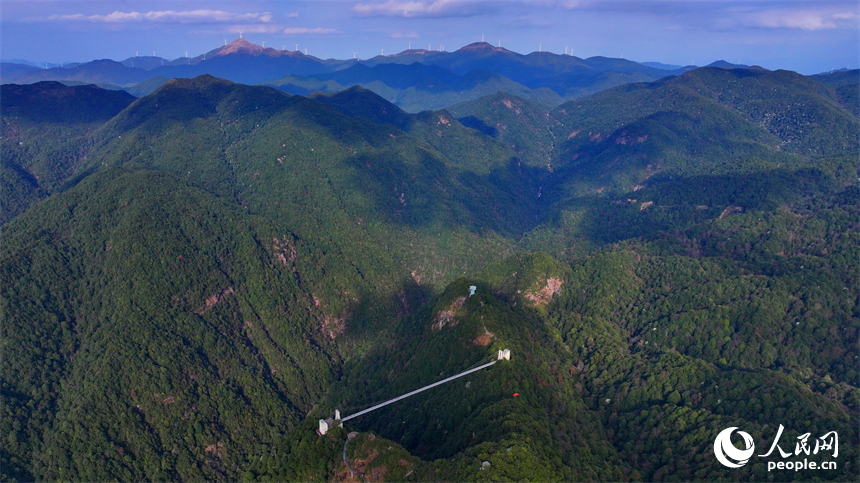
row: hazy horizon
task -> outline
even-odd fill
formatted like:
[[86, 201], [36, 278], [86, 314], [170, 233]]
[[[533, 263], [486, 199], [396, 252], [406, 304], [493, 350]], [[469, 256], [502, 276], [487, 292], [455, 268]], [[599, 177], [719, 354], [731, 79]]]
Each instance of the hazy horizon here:
[[461, 0], [361, 2], [357, 1], [299, 2], [277, 2], [265, 0], [213, 1], [36, 1], [8, 0], [2, 4], [2, 59], [57, 64], [108, 58], [119, 61], [138, 55], [177, 59], [187, 54], [193, 58], [241, 36], [253, 43], [279, 49], [300, 50], [322, 59], [372, 58], [382, 52], [395, 53], [409, 48], [452, 51], [480, 40], [524, 54], [540, 50], [586, 58], [599, 56], [676, 65], [707, 65], [718, 60], [810, 74], [858, 66], [860, 53], [860, 8], [856, 2], [836, 0], [819, 2], [738, 0], [726, 2], [680, 0], [628, 1], [578, 1], [552, 2], [528, 0], [492, 2]]

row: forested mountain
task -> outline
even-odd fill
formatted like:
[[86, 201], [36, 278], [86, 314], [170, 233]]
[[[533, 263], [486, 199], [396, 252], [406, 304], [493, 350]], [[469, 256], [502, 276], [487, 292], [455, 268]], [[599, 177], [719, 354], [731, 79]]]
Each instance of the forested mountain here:
[[554, 169], [575, 171], [577, 178], [560, 176], [566, 183], [561, 195], [616, 189], [620, 192], [633, 191], [662, 180], [683, 177], [762, 171], [784, 166], [808, 165], [804, 156], [836, 155], [856, 149], [859, 121], [839, 105], [832, 89], [793, 73], [735, 69], [703, 68], [666, 80], [653, 83], [622, 86], [579, 101], [573, 101], [554, 109], [553, 114], [563, 127], [554, 131], [559, 146], [553, 160]]
[[306, 95], [315, 91], [336, 92], [353, 85], [360, 85], [373, 91], [410, 112], [444, 108], [454, 103], [476, 99], [500, 90], [524, 97], [549, 108], [555, 107], [565, 101], [629, 82], [649, 81], [690, 69], [684, 68], [669, 71], [625, 60], [596, 57], [586, 59], [544, 52], [523, 55], [483, 43], [470, 44], [454, 52], [411, 49], [397, 54], [366, 59], [320, 59], [297, 50], [266, 48], [241, 38], [201, 55], [170, 60], [154, 56], [132, 57], [119, 62], [105, 59], [78, 64], [40, 69], [27, 65], [4, 63], [2, 83], [31, 83], [53, 80], [68, 83], [94, 83], [111, 89], [122, 88], [136, 95], [151, 94], [161, 83], [157, 79], [188, 78], [206, 74], [241, 83], [271, 85], [293, 94]]
[[361, 64], [334, 73], [317, 75], [310, 77], [290, 76], [271, 82], [263, 83], [290, 93], [305, 95], [316, 91], [337, 92], [348, 86], [359, 85], [376, 93], [409, 112], [439, 109], [460, 102], [478, 98], [500, 91], [510, 92], [530, 99], [539, 104], [553, 108], [565, 100], [555, 92], [548, 89], [531, 89], [489, 70], [473, 70], [461, 76], [436, 66], [428, 66], [418, 63], [404, 65], [396, 64], [379, 64], [371, 68]]
[[551, 161], [555, 147], [554, 127], [560, 122], [550, 115], [550, 111], [507, 92], [498, 92], [493, 95], [451, 106], [447, 109], [463, 124], [501, 141], [515, 151], [522, 161], [530, 166], [544, 168], [551, 167]]
[[0, 223], [4, 223], [24, 211], [33, 203], [57, 190], [80, 169], [91, 146], [89, 134], [114, 116], [134, 101], [134, 97], [122, 91], [110, 91], [91, 86], [68, 87], [56, 82], [46, 82], [30, 85], [0, 85], [0, 97], [2, 101], [2, 156], [0, 163], [3, 175], [0, 185]]
[[[123, 92], [48, 82], [2, 86], [0, 260], [2, 480], [348, 480], [341, 452], [373, 481], [628, 480], [856, 480], [860, 389], [857, 360], [860, 349], [858, 119], [845, 90], [852, 79], [804, 77], [790, 72], [711, 67], [648, 83], [626, 84], [551, 108], [504, 91], [442, 109], [410, 113], [362, 86], [304, 97], [268, 87], [243, 85], [207, 75], [170, 80], [138, 100]], [[652, 75], [611, 59], [511, 55], [478, 44], [455, 54], [406, 51], [401, 65], [324, 65], [344, 76], [417, 72], [408, 82], [457, 82], [485, 64], [534, 65], [529, 82], [544, 82], [572, 66]], [[728, 469], [714, 459], [714, 438], [727, 427], [748, 431], [763, 455], [782, 424], [781, 449], [792, 451], [799, 436], [838, 432], [840, 452], [797, 457], [839, 463], [835, 470], [767, 471], [766, 458], [755, 457], [744, 468]], [[313, 431], [338, 408], [346, 415], [491, 360], [506, 347], [512, 358], [348, 422], [321, 437]], [[270, 63], [284, 56], [235, 44]], [[361, 432], [344, 449], [348, 430]], [[423, 54], [433, 65], [412, 65]]]
[[630, 82], [650, 81], [687, 70], [666, 71], [626, 60], [597, 57], [582, 59], [569, 55], [559, 55], [548, 52], [539, 52], [523, 55], [485, 43], [474, 43], [451, 53], [425, 50], [410, 50], [391, 56], [378, 56], [334, 72], [303, 76], [291, 75], [273, 82], [264, 83], [292, 93], [305, 95], [315, 91], [335, 92], [356, 84], [371, 90], [410, 112], [443, 108], [459, 102], [467, 102], [500, 91], [526, 98], [546, 108], [556, 107], [566, 99], [576, 98]]
[[856, 116], [860, 117], [860, 69], [844, 70], [826, 74], [811, 76], [813, 79], [826, 84], [833, 85], [838, 99], [842, 105]]

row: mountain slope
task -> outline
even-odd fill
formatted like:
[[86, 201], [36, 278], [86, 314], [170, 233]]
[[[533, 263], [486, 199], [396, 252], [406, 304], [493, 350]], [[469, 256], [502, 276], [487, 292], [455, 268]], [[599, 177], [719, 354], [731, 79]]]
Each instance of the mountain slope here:
[[0, 65], [0, 71], [2, 71], [2, 78], [0, 78], [0, 82], [5, 83], [11, 83], [22, 77], [41, 69], [35, 66], [10, 62], [2, 62]]
[[[270, 202], [302, 203], [301, 199], [292, 199], [285, 187], [295, 186], [297, 192], [312, 188], [319, 197], [331, 192], [332, 202], [356, 216], [367, 207], [374, 206], [375, 221], [424, 226], [472, 223], [477, 227], [487, 221], [477, 221], [456, 173], [458, 166], [468, 167], [468, 159], [447, 159], [437, 151], [392, 127], [380, 129], [376, 124], [344, 115], [320, 102], [282, 94], [272, 89], [238, 85], [203, 76], [189, 81], [174, 80], [153, 94], [136, 102], [104, 127], [102, 156], [91, 163], [118, 163], [161, 167], [186, 176], [223, 195], [234, 197], [242, 203], [257, 203], [252, 209], [279, 218], [285, 216], [284, 207], [276, 208]], [[367, 183], [395, 183], [382, 190], [370, 188]], [[322, 220], [333, 215], [327, 208], [315, 214]], [[515, 210], [516, 205], [499, 205], [499, 210]], [[499, 217], [490, 228], [500, 229], [502, 221]], [[150, 141], [153, 135], [162, 136], [158, 143]]]
[[[830, 430], [856, 438], [857, 373], [851, 362], [857, 355], [856, 336], [860, 326], [852, 305], [857, 289], [845, 297], [832, 295], [857, 278], [846, 262], [856, 250], [857, 189], [852, 189], [770, 217], [762, 225], [760, 212], [697, 228], [672, 250], [672, 234], [634, 241], [566, 268], [544, 255], [513, 258], [485, 273], [486, 280], [458, 279], [442, 295], [402, 323], [393, 343], [383, 344], [346, 365], [344, 380], [335, 386], [327, 408], [340, 408], [344, 416], [490, 359], [495, 349], [511, 348], [512, 359], [347, 422], [348, 430], [372, 431], [399, 442], [412, 453], [428, 460], [445, 457], [449, 465], [430, 473], [429, 479], [478, 481], [534, 477], [569, 480], [623, 478], [654, 480], [674, 479], [767, 478], [764, 463], [733, 471], [702, 455], [711, 453], [715, 436], [724, 427], [740, 426], [758, 441], [773, 439], [774, 421], [784, 419], [791, 440], [805, 432], [822, 435]], [[786, 228], [803, 241], [779, 256], [763, 245], [744, 248], [744, 241], [792, 244]], [[815, 473], [826, 480], [840, 480], [855, 471], [853, 450], [835, 471]], [[703, 258], [686, 255], [684, 244], [702, 242]], [[829, 266], [827, 273], [802, 271], [800, 263]], [[822, 240], [813, 248], [805, 248], [806, 240]], [[468, 296], [470, 284], [478, 287], [476, 295]], [[746, 251], [737, 263], [735, 250]], [[742, 242], [729, 242], [740, 234]]]
[[131, 104], [134, 98], [125, 92], [104, 90], [93, 86], [68, 87], [56, 82], [42, 82], [29, 85], [0, 85], [0, 94], [3, 100], [0, 123], [0, 204], [0, 225], [23, 212], [35, 202], [56, 191], [82, 165], [91, 146], [88, 137], [89, 133]]
[[856, 116], [860, 118], [860, 70], [856, 69], [816, 75], [810, 77], [815, 80], [822, 83], [834, 86], [837, 98], [841, 105]]
[[320, 252], [173, 175], [142, 171], [108, 170], [91, 176], [71, 190], [50, 198], [4, 227], [3, 278], [3, 377], [4, 421], [14, 420], [15, 443], [4, 449], [4, 475], [11, 464], [20, 479], [72, 479], [76, 480], [236, 478], [247, 464], [246, 454], [271, 442], [303, 417], [331, 380], [333, 352], [324, 329], [325, 317], [314, 308], [309, 288], [318, 279], [314, 272]]
[[408, 65], [396, 63], [381, 63], [371, 67], [359, 64], [331, 73], [315, 75], [311, 77], [290, 76], [263, 84], [289, 92], [308, 93], [313, 91], [334, 92], [342, 90], [344, 86], [358, 85], [374, 92], [408, 112], [419, 112], [425, 110], [437, 110], [458, 102], [473, 99], [502, 90], [534, 100], [552, 107], [561, 103], [561, 98], [551, 91], [544, 89], [534, 91], [501, 75], [485, 69], [476, 69], [460, 75], [434, 65], [427, 66], [416, 62]]
[[504, 92], [499, 93], [451, 106], [448, 110], [465, 125], [482, 132], [498, 140], [516, 152], [522, 160], [530, 166], [537, 167], [550, 166], [554, 148], [553, 127], [558, 124], [557, 120], [549, 115], [549, 111], [543, 109], [523, 99]]
[[[4, 340], [15, 342], [4, 358], [4, 421], [14, 420], [15, 443], [4, 451], [4, 473], [23, 479], [162, 479], [237, 478], [252, 454], [259, 453], [282, 429], [294, 426], [326, 388], [339, 357], [331, 341], [340, 335], [346, 348], [416, 306], [424, 296], [417, 282], [429, 287], [468, 266], [478, 266], [506, 247], [477, 210], [502, 192], [463, 165], [459, 167], [425, 143], [397, 129], [343, 115], [325, 104], [265, 89], [204, 77], [171, 81], [151, 95], [138, 100], [88, 135], [94, 149], [63, 192], [52, 196], [4, 226], [3, 283]], [[32, 304], [13, 294], [32, 293]], [[116, 367], [125, 368], [122, 378], [112, 376]], [[62, 354], [43, 360], [43, 353]], [[517, 208], [495, 205], [490, 210]]]
[[[502, 361], [491, 367], [354, 420], [349, 425], [362, 430], [371, 429], [402, 444], [413, 453], [427, 460], [454, 457], [449, 473], [435, 477], [465, 481], [531, 478], [573, 480], [618, 478], [622, 473], [615, 453], [578, 394], [558, 381], [549, 364], [556, 365], [559, 350], [535, 313], [523, 307], [513, 307], [510, 299], [493, 293], [496, 288], [479, 282], [477, 295], [468, 297], [470, 280], [459, 279], [447, 287], [443, 294], [399, 328], [395, 341], [349, 364], [345, 370], [347, 384], [339, 385], [333, 392], [331, 406], [346, 409], [345, 416], [358, 410], [348, 406], [363, 407], [457, 373], [477, 364], [495, 359], [496, 349], [508, 348], [512, 353], [511, 361]], [[481, 460], [490, 460], [493, 466], [485, 476], [481, 472]], [[555, 424], [546, 424], [543, 414], [555, 412]]]
[[[80, 158], [55, 174], [57, 189], [46, 194], [28, 171], [10, 166], [4, 182], [43, 199], [0, 227], [0, 280], [2, 479], [137, 480], [326, 480], [348, 477], [343, 452], [371, 478], [431, 481], [567, 480], [849, 480], [855, 476], [858, 402], [858, 233], [857, 144], [845, 135], [858, 126], [833, 87], [781, 72], [704, 69], [659, 82], [621, 86], [547, 112], [503, 92], [461, 107], [472, 130], [445, 110], [409, 114], [362, 87], [306, 98], [205, 76], [168, 81], [151, 94], [70, 124], [78, 135], [56, 149], [85, 148]], [[735, 471], [712, 458], [715, 435], [729, 426], [748, 431], [760, 447], [772, 441], [777, 425], [785, 425], [784, 447], [806, 432], [814, 439], [835, 430], [843, 442], [837, 471], [768, 473], [764, 458]], [[354, 411], [489, 360], [499, 348], [513, 349], [512, 359], [363, 416], [321, 438], [314, 433], [317, 419]], [[29, 125], [39, 140], [49, 140], [50, 124], [39, 119]], [[363, 433], [346, 446], [347, 431]]]
[[[627, 191], [673, 177], [759, 171], [802, 162], [795, 154], [820, 155], [835, 154], [857, 149], [856, 131], [860, 125], [854, 117], [836, 104], [821, 84], [809, 85], [810, 81], [802, 76], [740, 69], [728, 70], [708, 68], [690, 72], [678, 77], [654, 83], [629, 85], [609, 90], [580, 101], [572, 101], [554, 110], [553, 114], [564, 127], [556, 130], [556, 137], [561, 140], [553, 165], [571, 174], [560, 186], [563, 194], [602, 191], [612, 186]], [[777, 91], [769, 96], [763, 96], [763, 90]]]
[[832, 88], [790, 71], [773, 71], [738, 69], [721, 69], [705, 68], [681, 76], [670, 81], [690, 88], [738, 112], [780, 138], [783, 150], [804, 155], [829, 155], [857, 147], [856, 131], [860, 128], [860, 123], [851, 117], [839, 103], [838, 96]]
[[[513, 151], [486, 135], [462, 125], [446, 111], [425, 111], [411, 116], [367, 89], [356, 86], [336, 94], [312, 96], [316, 100], [333, 106], [348, 114], [368, 119], [377, 123], [393, 125], [429, 145], [454, 163], [455, 168], [460, 174], [460, 179], [467, 187], [475, 201], [482, 203], [482, 212], [488, 213], [498, 209], [498, 205], [516, 207], [508, 210], [503, 222], [506, 228], [497, 230], [506, 234], [520, 233], [532, 227], [539, 208], [539, 201], [536, 195], [539, 170], [524, 167]], [[493, 188], [481, 185], [488, 181]]]
[[41, 82], [29, 85], [19, 85], [11, 84], [0, 86], [0, 91], [3, 97], [3, 116], [33, 123], [46, 123], [57, 124], [68, 123], [105, 122], [130, 104], [136, 98], [122, 91], [110, 91], [90, 86], [67, 87], [56, 82]]
[[413, 307], [408, 295], [417, 282], [431, 288], [449, 276], [479, 266], [508, 249], [509, 243], [502, 235], [525, 231], [535, 219], [534, 206], [512, 196], [523, 182], [509, 172], [509, 152], [486, 137], [448, 120], [459, 134], [447, 137], [449, 150], [469, 154], [465, 145], [475, 139], [504, 156], [486, 165], [490, 158], [480, 153], [452, 161], [429, 144], [390, 125], [384, 126], [344, 114], [322, 103], [265, 88], [244, 86], [208, 77], [170, 81], [152, 95], [139, 99], [91, 135], [93, 150], [68, 186], [107, 166], [163, 171], [181, 177], [208, 191], [325, 248], [334, 266], [359, 267], [360, 276], [350, 268], [327, 285], [316, 288], [319, 301], [334, 321], [356, 321], [345, 325], [360, 339], [363, 324], [381, 322], [383, 316]]

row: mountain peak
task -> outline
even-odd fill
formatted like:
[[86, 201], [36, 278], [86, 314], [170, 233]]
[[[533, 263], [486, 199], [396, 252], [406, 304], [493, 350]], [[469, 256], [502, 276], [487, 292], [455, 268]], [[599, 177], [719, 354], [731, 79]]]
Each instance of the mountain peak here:
[[280, 50], [270, 47], [263, 47], [253, 43], [243, 38], [239, 38], [226, 45], [222, 46], [207, 53], [203, 56], [208, 58], [238, 54], [242, 54], [256, 57], [260, 56], [277, 57], [306, 57], [306, 55], [297, 50]]
[[745, 68], [749, 66], [737, 64], [733, 64], [728, 62], [724, 60], [718, 60], [706, 66], [707, 67], [714, 67], [728, 69], [741, 68]]
[[457, 50], [457, 52], [487, 52], [506, 51], [506, 49], [499, 47], [493, 46], [491, 43], [483, 42], [477, 42], [466, 45]]
[[227, 55], [237, 53], [242, 53], [254, 55], [262, 54], [265, 49], [261, 46], [254, 44], [243, 38], [239, 38], [222, 47], [219, 48], [214, 51], [214, 55]]

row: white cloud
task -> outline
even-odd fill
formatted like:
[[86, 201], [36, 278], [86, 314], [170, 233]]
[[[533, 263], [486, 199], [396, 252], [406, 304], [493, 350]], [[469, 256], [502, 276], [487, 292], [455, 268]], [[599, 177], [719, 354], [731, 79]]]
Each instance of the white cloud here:
[[525, 15], [516, 18], [506, 23], [506, 25], [511, 28], [541, 28], [554, 26], [556, 24], [550, 19], [535, 15]]
[[337, 30], [329, 28], [321, 28], [287, 28], [283, 30], [283, 33], [293, 35], [321, 34], [327, 34], [336, 33]]
[[856, 21], [860, 19], [860, 15], [858, 15], [858, 13], [847, 12], [843, 12], [845, 13], [838, 13], [831, 16], [835, 19], [840, 20], [852, 20]]
[[571, 1], [566, 1], [562, 3], [563, 8], [571, 10], [584, 8], [590, 6], [590, 2], [586, 2], [577, 0], [569, 0]]
[[752, 26], [768, 28], [774, 28], [795, 29], [811, 31], [845, 28], [857, 28], [858, 14], [849, 12], [840, 12], [834, 13], [818, 10], [774, 10], [762, 12], [753, 16], [750, 20]]
[[380, 16], [400, 17], [405, 18], [474, 16], [498, 10], [498, 2], [483, 2], [459, 0], [404, 1], [389, 0], [384, 2], [374, 3], [358, 3], [352, 9], [353, 13], [361, 17]]
[[106, 15], [85, 15], [81, 14], [61, 15], [52, 15], [43, 20], [54, 21], [81, 21], [101, 23], [152, 22], [165, 23], [194, 23], [217, 22], [221, 23], [232, 22], [255, 22], [268, 23], [272, 21], [273, 15], [267, 12], [261, 13], [236, 13], [217, 10], [195, 10], [175, 11], [160, 11], [138, 12], [137, 11], [125, 12], [116, 11]]
[[263, 33], [272, 34], [281, 32], [281, 27], [277, 25], [264, 25], [259, 24], [255, 25], [232, 25], [227, 28], [228, 31], [234, 33], [244, 33], [265, 34]]
[[392, 32], [389, 36], [392, 38], [399, 39], [403, 38], [408, 39], [415, 38], [419, 38], [418, 33], [413, 31], [398, 31], [400, 30]]

